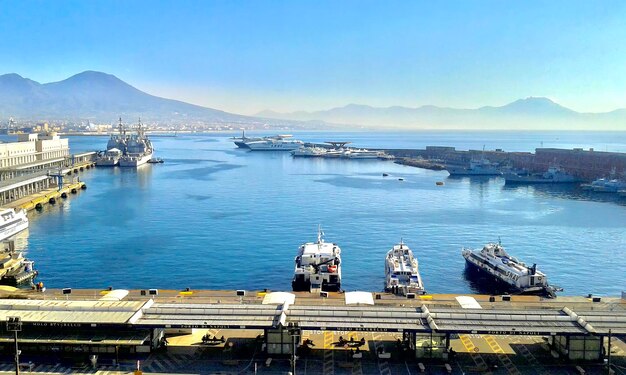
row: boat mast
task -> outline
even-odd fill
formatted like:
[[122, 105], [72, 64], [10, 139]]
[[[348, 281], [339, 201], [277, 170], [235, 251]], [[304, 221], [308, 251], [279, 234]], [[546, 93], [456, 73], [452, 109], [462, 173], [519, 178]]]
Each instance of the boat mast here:
[[323, 243], [323, 238], [324, 234], [322, 230], [321, 225], [318, 225], [318, 234], [317, 243], [319, 244]]

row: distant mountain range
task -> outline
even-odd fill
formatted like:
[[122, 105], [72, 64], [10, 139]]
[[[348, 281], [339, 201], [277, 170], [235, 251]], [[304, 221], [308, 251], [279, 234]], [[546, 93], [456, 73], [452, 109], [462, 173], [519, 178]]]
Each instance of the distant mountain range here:
[[475, 109], [461, 109], [440, 107], [428, 105], [414, 108], [396, 106], [383, 108], [354, 104], [322, 111], [283, 113], [264, 111], [254, 116], [244, 116], [151, 95], [141, 91], [110, 74], [92, 71], [85, 71], [62, 81], [42, 84], [16, 74], [0, 75], [0, 123], [12, 116], [18, 120], [85, 120], [108, 123], [113, 122], [121, 115], [129, 123], [140, 117], [146, 121], [154, 121], [173, 124], [226, 124], [236, 127], [261, 129], [266, 128], [318, 129], [333, 128], [458, 129], [555, 129], [626, 130], [626, 108], [604, 113], [580, 113], [564, 107], [546, 98], [534, 97], [519, 100], [500, 107], [483, 107]]
[[273, 126], [279, 127], [287, 124], [294, 127], [293, 121], [269, 120], [240, 115], [154, 96], [141, 91], [112, 75], [93, 71], [85, 71], [62, 81], [42, 84], [15, 74], [0, 75], [0, 122], [4, 122], [9, 117], [30, 120], [89, 120], [107, 123], [114, 122], [121, 116], [127, 122], [134, 122], [139, 117], [146, 121], [159, 121], [165, 123], [189, 123], [200, 122], [214, 124], [222, 124], [241, 125], [241, 127], [262, 127], [269, 122]]
[[267, 110], [257, 114], [258, 117], [304, 121], [316, 120], [330, 123], [359, 125], [365, 127], [378, 127], [402, 129], [527, 129], [602, 130], [626, 130], [626, 108], [604, 113], [580, 113], [562, 106], [545, 97], [531, 97], [525, 99], [521, 99], [500, 107], [487, 106], [475, 109], [463, 109], [440, 107], [429, 105], [413, 108], [397, 106], [383, 108], [354, 104], [322, 111], [310, 112], [301, 111], [289, 113], [280, 113]]

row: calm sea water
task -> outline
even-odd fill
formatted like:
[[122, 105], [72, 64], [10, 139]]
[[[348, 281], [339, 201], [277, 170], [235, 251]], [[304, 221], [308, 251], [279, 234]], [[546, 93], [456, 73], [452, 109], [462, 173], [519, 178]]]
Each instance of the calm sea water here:
[[[537, 263], [554, 284], [562, 286], [568, 295], [588, 294], [615, 295], [626, 289], [626, 200], [591, 195], [571, 187], [505, 187], [502, 179], [449, 179], [446, 173], [402, 166], [386, 161], [359, 161], [294, 159], [287, 153], [248, 152], [235, 148], [225, 135], [186, 135], [173, 138], [153, 138], [158, 156], [166, 159], [166, 164], [142, 166], [139, 170], [100, 168], [80, 174], [88, 189], [40, 212], [30, 212], [31, 224], [27, 247], [30, 257], [35, 260], [43, 280], [48, 287], [184, 288], [289, 290], [295, 254], [300, 243], [315, 240], [318, 223], [323, 226], [327, 241], [337, 242], [342, 248], [344, 290], [382, 290], [384, 277], [383, 258], [390, 247], [402, 239], [415, 251], [427, 290], [436, 293], [469, 293], [478, 289], [464, 277], [464, 261], [460, 254], [462, 246], [477, 247], [500, 238], [511, 254], [529, 263]], [[398, 133], [326, 133], [297, 133], [298, 138], [308, 141], [346, 140], [365, 147], [419, 148], [428, 145], [450, 145], [461, 149], [500, 148], [512, 151], [530, 151], [537, 147], [581, 147], [626, 152], [626, 133], [458, 133], [446, 132]], [[73, 152], [106, 148], [106, 137], [71, 137], [70, 144]], [[445, 187], [435, 186], [436, 181], [445, 181]]]

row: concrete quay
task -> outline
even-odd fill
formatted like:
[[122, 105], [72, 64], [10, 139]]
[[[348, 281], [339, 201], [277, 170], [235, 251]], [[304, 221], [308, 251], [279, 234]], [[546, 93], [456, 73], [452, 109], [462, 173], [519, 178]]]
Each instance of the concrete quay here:
[[61, 188], [57, 187], [46, 189], [11, 202], [3, 206], [6, 208], [22, 209], [28, 211], [35, 209], [42, 209], [47, 204], [55, 204], [58, 200], [67, 198], [71, 194], [76, 194], [81, 190], [86, 189], [86, 184], [83, 182], [77, 182], [71, 183], [64, 184]]

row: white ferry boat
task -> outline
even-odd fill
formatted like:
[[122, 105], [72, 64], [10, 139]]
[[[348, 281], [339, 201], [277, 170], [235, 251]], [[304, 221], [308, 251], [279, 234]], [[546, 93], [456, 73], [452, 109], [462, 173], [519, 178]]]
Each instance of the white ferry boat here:
[[16, 211], [12, 208], [0, 210], [0, 242], [28, 228], [29, 222], [25, 210]]
[[561, 289], [549, 285], [547, 277], [545, 274], [537, 270], [536, 263], [529, 267], [515, 258], [508, 255], [503, 247], [500, 243], [489, 243], [480, 250], [462, 249], [462, 255], [466, 261], [466, 265], [472, 269], [486, 274], [507, 285], [513, 292], [520, 293], [545, 294], [551, 297], [555, 297], [555, 292]]
[[295, 258], [295, 265], [294, 276], [292, 282], [292, 289], [295, 291], [309, 291], [314, 293], [324, 291], [339, 291], [341, 287], [341, 250], [337, 244], [324, 242], [322, 229], [319, 227], [317, 242], [306, 243], [301, 245]]
[[408, 293], [421, 294], [425, 294], [425, 290], [422, 281], [418, 268], [418, 262], [410, 248], [401, 241], [398, 245], [394, 245], [392, 249], [388, 251], [385, 261], [385, 268], [386, 280], [385, 291], [400, 295], [407, 295]]
[[459, 167], [449, 166], [445, 168], [451, 176], [498, 176], [503, 173], [498, 169], [498, 164], [492, 163], [487, 159], [482, 158], [480, 159], [474, 159], [470, 160], [469, 167]]
[[264, 139], [263, 137], [247, 137], [245, 134], [245, 130], [242, 130], [242, 136], [240, 137], [232, 137], [231, 139], [238, 148], [250, 148], [247, 146], [247, 142], [260, 141]]
[[304, 143], [299, 140], [286, 139], [286, 138], [281, 137], [279, 138], [271, 138], [258, 141], [246, 142], [246, 144], [251, 151], [290, 151], [298, 149], [304, 147]]
[[365, 149], [350, 149], [346, 151], [345, 151], [343, 155], [344, 158], [353, 159], [377, 159], [381, 158], [382, 154], [381, 152], [377, 151], [373, 151]]
[[16, 286], [31, 281], [37, 276], [37, 272], [34, 268], [34, 262], [23, 257], [23, 253], [18, 251], [13, 251], [11, 244], [9, 248], [5, 248], [0, 255], [0, 285], [7, 285]]
[[294, 157], [324, 157], [328, 150], [324, 148], [320, 147], [301, 147], [301, 148], [291, 151], [291, 155]]
[[146, 163], [153, 157], [153, 147], [151, 141], [146, 136], [140, 120], [137, 130], [137, 134], [132, 135], [128, 138], [126, 152], [119, 160], [119, 167], [137, 167]]

